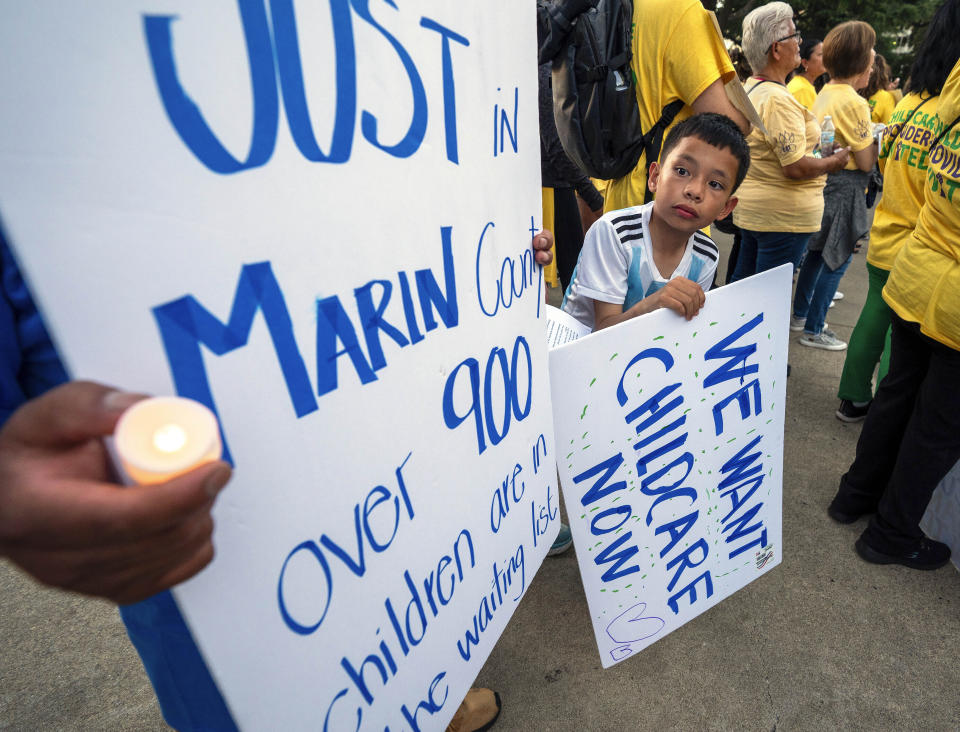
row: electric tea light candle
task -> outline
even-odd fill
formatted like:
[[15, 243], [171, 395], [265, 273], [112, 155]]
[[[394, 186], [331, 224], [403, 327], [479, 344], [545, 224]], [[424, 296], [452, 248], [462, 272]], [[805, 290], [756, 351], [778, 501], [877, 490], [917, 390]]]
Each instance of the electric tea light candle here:
[[194, 400], [178, 397], [153, 397], [136, 403], [122, 414], [114, 433], [116, 450], [129, 477], [140, 485], [160, 483], [187, 472], [200, 465], [221, 458], [222, 447], [217, 419], [211, 410]]

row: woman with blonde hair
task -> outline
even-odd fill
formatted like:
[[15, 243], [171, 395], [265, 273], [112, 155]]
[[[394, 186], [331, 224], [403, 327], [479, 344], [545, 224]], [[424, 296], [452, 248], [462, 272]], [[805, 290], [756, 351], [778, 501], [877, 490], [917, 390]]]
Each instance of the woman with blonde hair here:
[[876, 35], [871, 25], [861, 21], [848, 21], [833, 28], [822, 42], [824, 63], [831, 78], [818, 95], [813, 111], [821, 125], [829, 115], [834, 126], [836, 144], [849, 148], [851, 155], [843, 169], [829, 174], [824, 191], [824, 209], [820, 229], [807, 244], [807, 253], [798, 276], [790, 328], [802, 332], [800, 345], [835, 351], [846, 349], [847, 344], [826, 328], [825, 316], [842, 277], [851, 260], [858, 240], [868, 232], [867, 212], [864, 192], [867, 187], [869, 174], [877, 159], [877, 146], [872, 131], [869, 104], [855, 91], [868, 83], [873, 66]]

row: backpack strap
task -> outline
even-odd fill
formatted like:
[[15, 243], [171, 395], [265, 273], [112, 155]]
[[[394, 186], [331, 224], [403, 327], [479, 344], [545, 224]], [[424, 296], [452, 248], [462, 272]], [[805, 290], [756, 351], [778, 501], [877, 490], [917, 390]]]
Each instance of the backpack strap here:
[[[676, 100], [664, 107], [660, 118], [644, 136], [644, 146], [647, 178], [649, 178], [649, 173], [652, 163], [658, 160], [662, 146], [664, 132], [672, 123], [676, 116], [685, 105], [684, 100]], [[653, 199], [653, 195], [647, 186], [645, 193], [644, 202], [647, 203]]]
[[[930, 96], [920, 102], [914, 109], [910, 111], [908, 115], [898, 127], [895, 134], [892, 135], [888, 144], [892, 146], [893, 143], [900, 134], [904, 128], [910, 121], [916, 112], [925, 104], [934, 97]], [[930, 149], [932, 150], [932, 145]]]
[[746, 90], [748, 97], [750, 93], [760, 85], [767, 82], [776, 83], [771, 80], [763, 78], [765, 79], [760, 79], [752, 86]]
[[960, 120], [960, 116], [958, 116], [953, 119], [953, 121], [942, 130], [933, 141], [930, 146], [930, 151], [933, 151], [937, 144], [941, 142], [944, 137]]

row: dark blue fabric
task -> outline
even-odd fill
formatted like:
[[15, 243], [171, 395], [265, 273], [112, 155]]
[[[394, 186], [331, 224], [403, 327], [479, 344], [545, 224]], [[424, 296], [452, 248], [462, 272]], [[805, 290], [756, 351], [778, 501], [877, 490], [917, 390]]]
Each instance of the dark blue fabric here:
[[10, 252], [0, 235], [0, 321], [0, 424], [1, 426], [22, 403], [66, 381], [67, 375]]
[[812, 233], [770, 232], [758, 232], [741, 229], [741, 245], [734, 272], [731, 281], [736, 281], [752, 275], [763, 272], [789, 262], [796, 268], [810, 238]]
[[[137, 604], [121, 607], [120, 612], [130, 638], [140, 655], [158, 698], [165, 721], [179, 732], [235, 730], [236, 726], [196, 646], [171, 594], [163, 592]], [[23, 402], [67, 381], [68, 377], [9, 249], [0, 234], [0, 427]]]

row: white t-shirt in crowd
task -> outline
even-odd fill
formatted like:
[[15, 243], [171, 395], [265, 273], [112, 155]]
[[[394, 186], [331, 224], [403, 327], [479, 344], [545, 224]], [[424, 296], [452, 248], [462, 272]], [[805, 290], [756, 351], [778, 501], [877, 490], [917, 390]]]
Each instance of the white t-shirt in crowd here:
[[623, 305], [624, 311], [663, 287], [671, 278], [684, 277], [697, 282], [705, 292], [709, 290], [717, 267], [718, 249], [712, 239], [698, 231], [689, 237], [683, 257], [674, 272], [666, 278], [661, 275], [654, 262], [649, 226], [653, 202], [609, 212], [593, 224], [586, 235], [576, 268], [561, 305], [562, 309], [590, 328], [594, 327], [594, 300]]

